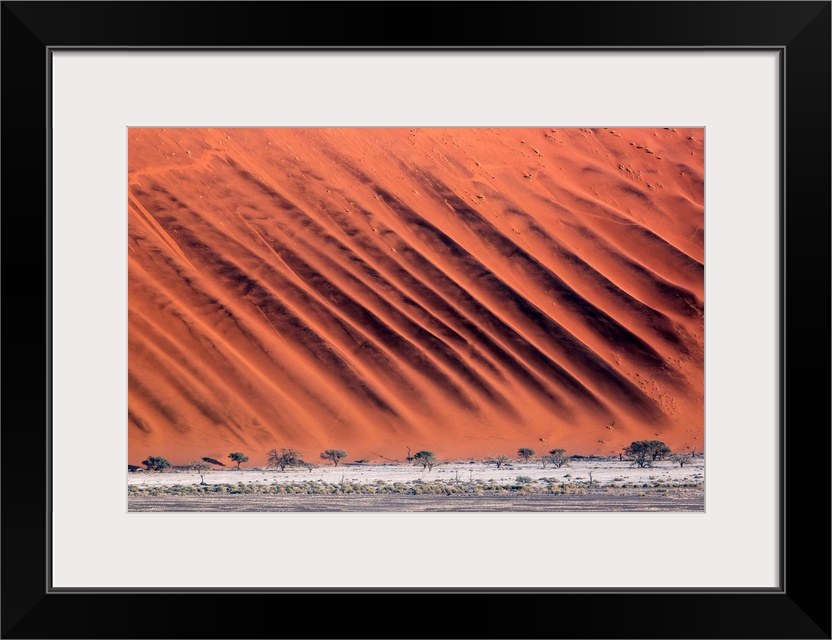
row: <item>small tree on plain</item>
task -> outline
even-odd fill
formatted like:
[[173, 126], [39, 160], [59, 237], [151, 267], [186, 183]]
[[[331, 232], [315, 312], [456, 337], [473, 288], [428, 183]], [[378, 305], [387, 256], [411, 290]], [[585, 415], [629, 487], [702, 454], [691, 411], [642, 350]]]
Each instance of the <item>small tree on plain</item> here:
[[211, 469], [211, 465], [207, 462], [203, 460], [194, 460], [188, 464], [188, 467], [195, 472], [200, 475], [201, 480], [201, 484], [206, 484], [204, 479], [204, 475], [207, 471]]
[[145, 460], [141, 463], [146, 466], [148, 471], [161, 471], [172, 466], [170, 462], [164, 458], [160, 456], [150, 456]]
[[557, 468], [561, 468], [569, 461], [565, 453], [565, 449], [554, 449], [549, 451], [549, 461]]
[[500, 455], [492, 458], [486, 461], [488, 464], [492, 464], [496, 465], [497, 469], [500, 469], [503, 464], [510, 460], [509, 456], [504, 455]]
[[679, 464], [680, 468], [682, 468], [687, 464], [691, 462], [693, 456], [689, 453], [681, 453], [673, 455], [673, 461]]
[[521, 458], [527, 463], [531, 457], [535, 455], [535, 450], [530, 448], [523, 447], [518, 449], [517, 454]]
[[641, 468], [652, 466], [654, 461], [672, 453], [670, 449], [664, 442], [654, 440], [633, 441], [629, 446], [624, 449], [625, 454], [633, 458], [636, 465]]
[[421, 464], [424, 469], [431, 470], [434, 465], [437, 461], [436, 456], [434, 452], [430, 451], [423, 450], [416, 453], [413, 457], [415, 463]]
[[249, 457], [244, 454], [240, 452], [233, 452], [228, 455], [228, 457], [237, 463], [237, 469], [240, 469], [240, 464], [248, 461]]
[[280, 450], [274, 449], [270, 450], [267, 455], [267, 462], [269, 466], [278, 467], [283, 472], [287, 466], [298, 466], [307, 464], [301, 459], [299, 451], [289, 448], [281, 448]]
[[334, 464], [334, 466], [338, 466], [339, 461], [347, 456], [347, 452], [343, 450], [339, 449], [328, 449], [320, 454], [320, 458], [324, 460], [331, 460]]

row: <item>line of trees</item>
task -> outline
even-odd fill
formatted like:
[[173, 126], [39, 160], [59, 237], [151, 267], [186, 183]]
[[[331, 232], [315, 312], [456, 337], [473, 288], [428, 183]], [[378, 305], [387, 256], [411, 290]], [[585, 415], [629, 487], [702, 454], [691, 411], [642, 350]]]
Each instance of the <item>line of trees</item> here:
[[[150, 456], [140, 464], [145, 465], [148, 471], [162, 471], [173, 466], [167, 459], [161, 456]], [[212, 465], [221, 466], [225, 466], [221, 461], [208, 457], [203, 457], [197, 460], [194, 460], [188, 463], [187, 467], [202, 473], [210, 469]], [[237, 469], [239, 469], [241, 464], [249, 461], [249, 457], [241, 452], [232, 452], [227, 456], [237, 464]]]
[[[565, 449], [560, 448], [550, 450], [547, 455], [539, 457], [544, 468], [550, 464], [558, 468], [562, 467], [568, 463], [568, 459]], [[522, 447], [517, 450], [517, 457], [527, 463], [536, 455], [536, 450], [526, 447]], [[493, 457], [486, 460], [486, 464], [494, 464], [498, 469], [511, 460], [509, 456], [502, 454]]]
[[[670, 459], [682, 467], [694, 460], [694, 452], [674, 453], [666, 443], [658, 440], [635, 440], [621, 451], [635, 464], [640, 467], [651, 467], [658, 460]], [[544, 468], [550, 464], [558, 469], [569, 463], [570, 457], [566, 455], [566, 450], [562, 448], [550, 449], [547, 455], [541, 456], [539, 459]], [[528, 447], [522, 447], [517, 450], [517, 458], [527, 463], [536, 455], [536, 451]], [[511, 460], [509, 456], [503, 454], [487, 459], [485, 463], [495, 465], [498, 469]], [[571, 456], [576, 459], [582, 456]]]
[[[638, 440], [621, 450], [639, 468], [650, 467], [658, 460], [671, 459], [682, 468], [694, 459], [694, 453], [673, 453], [669, 446], [658, 440]], [[316, 465], [306, 461], [297, 450], [290, 448], [275, 448], [267, 452], [267, 465], [284, 471], [288, 467], [305, 467], [311, 471]], [[539, 459], [545, 469], [548, 464], [558, 468], [568, 465], [570, 459], [564, 448], [554, 448]], [[407, 462], [420, 465], [429, 472], [440, 461], [433, 451], [421, 450], [415, 454], [407, 456]], [[225, 466], [222, 462], [209, 457], [204, 457], [199, 460], [192, 461], [187, 466], [201, 475], [204, 484], [204, 474], [214, 465]], [[150, 456], [141, 462], [150, 471], [162, 471], [173, 466], [168, 460], [160, 456]], [[348, 455], [344, 449], [327, 449], [319, 454], [320, 459], [332, 462], [335, 467]], [[529, 447], [522, 447], [517, 450], [517, 457], [527, 464], [536, 454], [536, 450]], [[495, 466], [499, 469], [512, 459], [506, 455], [498, 455], [484, 461]], [[232, 452], [228, 456], [240, 470], [241, 464], [249, 461], [249, 457], [241, 452]]]

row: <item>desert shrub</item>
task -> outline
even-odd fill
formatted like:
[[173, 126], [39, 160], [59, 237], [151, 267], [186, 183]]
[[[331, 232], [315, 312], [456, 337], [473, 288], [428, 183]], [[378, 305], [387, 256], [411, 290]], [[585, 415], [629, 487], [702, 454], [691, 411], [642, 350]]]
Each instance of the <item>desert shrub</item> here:
[[146, 466], [148, 471], [161, 471], [172, 466], [170, 462], [163, 457], [159, 456], [151, 456], [146, 459], [141, 463]]

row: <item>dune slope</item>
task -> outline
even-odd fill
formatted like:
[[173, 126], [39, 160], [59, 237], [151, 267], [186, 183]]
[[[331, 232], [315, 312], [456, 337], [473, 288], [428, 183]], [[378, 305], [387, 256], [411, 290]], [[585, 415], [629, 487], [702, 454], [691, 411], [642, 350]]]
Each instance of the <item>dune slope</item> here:
[[128, 418], [130, 463], [159, 454], [178, 464], [203, 455], [220, 459], [239, 449], [262, 465], [270, 448], [293, 447], [313, 461], [324, 448], [346, 448], [350, 459], [404, 459], [408, 450], [430, 449], [442, 458], [513, 454], [522, 445], [543, 452], [556, 447], [580, 454], [611, 455], [636, 439], [662, 439], [675, 450], [703, 448], [704, 226], [703, 129], [524, 129], [130, 129], [129, 134], [129, 397]]

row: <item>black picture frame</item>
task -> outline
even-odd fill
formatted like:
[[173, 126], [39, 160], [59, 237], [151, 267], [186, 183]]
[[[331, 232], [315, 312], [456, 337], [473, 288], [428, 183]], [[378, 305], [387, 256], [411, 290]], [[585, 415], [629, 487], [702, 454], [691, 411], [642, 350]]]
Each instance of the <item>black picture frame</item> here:
[[[830, 638], [830, 325], [830, 2], [748, 2], [332, 3], [256, 2], [2, 2], [2, 290], [2, 419], [2, 638], [76, 638], [383, 637]], [[192, 591], [159, 590], [58, 592], [50, 587], [48, 546], [50, 519], [49, 473], [51, 289], [49, 275], [49, 91], [51, 51], [69, 47], [83, 49], [257, 47], [298, 48], [566, 48], [645, 49], [688, 48], [705, 50], [766, 49], [778, 51], [781, 63], [781, 239], [781, 403], [780, 586], [774, 589], [576, 590], [400, 590]], [[299, 614], [310, 601], [323, 612], [320, 621], [306, 620]], [[400, 622], [391, 627], [372, 611], [398, 611]], [[800, 507], [807, 493], [817, 511]]]

